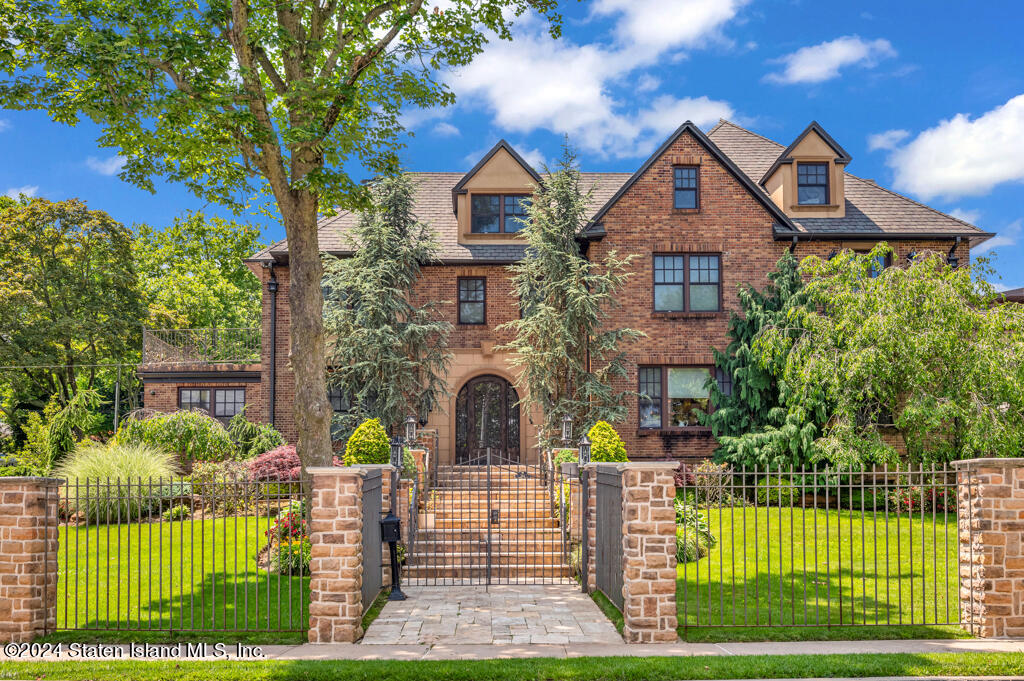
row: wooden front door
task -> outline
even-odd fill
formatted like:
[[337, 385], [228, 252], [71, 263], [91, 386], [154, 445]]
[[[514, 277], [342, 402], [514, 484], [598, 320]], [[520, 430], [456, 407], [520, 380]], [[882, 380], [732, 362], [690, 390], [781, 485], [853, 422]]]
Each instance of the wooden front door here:
[[487, 464], [489, 449], [491, 463], [518, 463], [520, 459], [520, 425], [518, 395], [513, 386], [503, 378], [491, 374], [470, 379], [457, 394], [456, 409], [456, 464]]

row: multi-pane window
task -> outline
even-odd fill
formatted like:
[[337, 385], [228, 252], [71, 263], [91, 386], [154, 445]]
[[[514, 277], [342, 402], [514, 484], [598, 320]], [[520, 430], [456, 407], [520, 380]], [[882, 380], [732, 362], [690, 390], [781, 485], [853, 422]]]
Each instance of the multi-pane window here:
[[828, 203], [828, 163], [797, 163], [798, 205], [824, 205]]
[[[710, 392], [707, 386], [712, 370], [704, 367], [640, 367], [638, 371], [639, 415], [639, 428], [660, 429], [687, 428], [700, 426], [699, 415], [708, 413], [710, 406]], [[731, 394], [732, 383], [724, 373], [716, 370], [714, 375], [723, 394]]]
[[520, 220], [526, 220], [526, 209], [529, 204], [530, 198], [526, 195], [472, 194], [470, 203], [471, 215], [471, 232], [479, 234], [514, 233], [520, 231], [524, 225]]
[[200, 409], [209, 412], [210, 410], [210, 389], [180, 389], [179, 394], [179, 409], [186, 410]]
[[869, 274], [870, 278], [876, 278], [880, 276], [883, 270], [890, 266], [891, 262], [890, 256], [886, 254], [876, 256], [872, 259], [871, 268]]
[[458, 323], [463, 324], [486, 324], [486, 278], [458, 278]]
[[329, 387], [327, 393], [333, 412], [340, 413], [344, 413], [350, 411], [351, 407], [351, 402], [348, 396], [342, 388], [338, 387]]
[[654, 255], [654, 312], [713, 312], [720, 310], [720, 255]]
[[245, 392], [244, 388], [234, 388], [230, 389], [218, 389], [214, 391], [214, 416], [222, 418], [229, 418], [243, 411], [245, 406]]
[[719, 368], [715, 368], [715, 376], [717, 384], [722, 395], [727, 397], [732, 395], [732, 378], [729, 373]]
[[697, 209], [699, 205], [699, 168], [695, 166], [677, 166], [673, 168], [674, 174], [674, 207], [678, 209]]

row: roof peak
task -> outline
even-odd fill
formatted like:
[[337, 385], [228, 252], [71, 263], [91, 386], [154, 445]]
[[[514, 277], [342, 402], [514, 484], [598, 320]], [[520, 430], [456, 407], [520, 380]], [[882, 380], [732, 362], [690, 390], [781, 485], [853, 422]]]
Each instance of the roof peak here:
[[536, 171], [503, 137], [490, 149], [478, 163], [473, 166], [452, 189], [452, 196], [453, 212], [457, 212], [458, 195], [466, 193], [465, 186], [491, 159], [499, 151], [503, 149], [512, 156], [515, 161], [526, 171], [537, 184], [541, 184], [542, 178]]

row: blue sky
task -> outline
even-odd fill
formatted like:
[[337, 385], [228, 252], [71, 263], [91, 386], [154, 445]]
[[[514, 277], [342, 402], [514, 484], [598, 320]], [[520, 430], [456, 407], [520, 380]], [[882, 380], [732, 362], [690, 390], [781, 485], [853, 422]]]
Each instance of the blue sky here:
[[[525, 18], [511, 43], [494, 42], [469, 68], [443, 76], [458, 94], [458, 104], [444, 111], [410, 111], [405, 120], [411, 132], [402, 161], [413, 170], [466, 170], [499, 138], [505, 137], [532, 162], [557, 159], [562, 135], [568, 132], [586, 170], [633, 171], [669, 132], [689, 118], [707, 131], [721, 115], [787, 145], [812, 120], [818, 120], [854, 157], [848, 169], [999, 234], [975, 253], [992, 257], [1004, 288], [1024, 287], [1024, 53], [1018, 28], [1024, 23], [1024, 5], [1017, 3], [835, 2], [772, 0], [593, 0], [563, 3], [566, 27], [561, 41], [550, 40], [536, 18]], [[180, 186], [162, 185], [154, 196], [120, 181], [117, 151], [97, 147], [98, 128], [87, 123], [71, 129], [35, 112], [0, 111], [0, 139], [6, 158], [0, 166], [0, 194], [22, 191], [54, 200], [77, 197], [125, 222], [164, 226], [188, 208], [223, 214], [216, 206], [206, 206]], [[262, 217], [246, 217], [262, 225], [266, 239], [282, 238], [284, 228]]]

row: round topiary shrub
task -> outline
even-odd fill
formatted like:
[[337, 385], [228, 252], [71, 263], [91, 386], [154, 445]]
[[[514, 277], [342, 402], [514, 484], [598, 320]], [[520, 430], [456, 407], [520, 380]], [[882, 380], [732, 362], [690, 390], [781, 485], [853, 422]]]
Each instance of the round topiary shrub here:
[[756, 498], [758, 503], [762, 505], [775, 506], [781, 505], [785, 507], [794, 506], [799, 502], [800, 494], [799, 486], [795, 484], [790, 478], [769, 475], [761, 479], [756, 485]]
[[611, 425], [604, 421], [599, 421], [589, 430], [588, 437], [591, 441], [591, 462], [627, 462], [626, 449], [622, 439]]
[[377, 418], [365, 421], [357, 427], [347, 442], [344, 457], [344, 464], [348, 466], [360, 464], [389, 464], [390, 452], [390, 445], [387, 433]]

